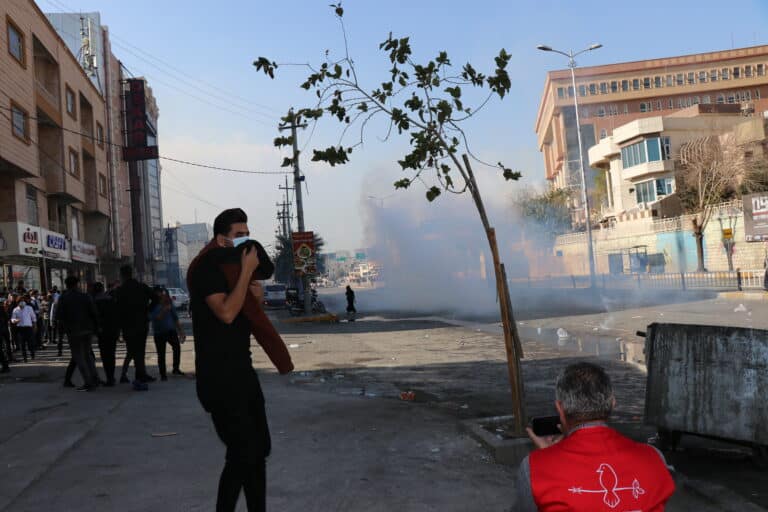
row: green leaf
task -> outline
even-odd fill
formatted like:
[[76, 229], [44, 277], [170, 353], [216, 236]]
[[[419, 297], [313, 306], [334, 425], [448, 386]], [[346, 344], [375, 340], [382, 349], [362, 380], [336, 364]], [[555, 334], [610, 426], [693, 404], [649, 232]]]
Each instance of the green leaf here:
[[349, 161], [348, 154], [351, 153], [351, 148], [347, 148], [331, 146], [323, 150], [313, 150], [313, 154], [312, 161], [323, 161], [327, 163], [331, 166], [342, 165]]
[[289, 167], [293, 165], [293, 159], [286, 157], [285, 157], [281, 165], [281, 167]]
[[395, 182], [394, 185], [396, 189], [406, 189], [410, 186], [411, 182], [412, 181], [406, 178], [402, 179]]
[[286, 137], [279, 137], [275, 138], [273, 142], [275, 147], [289, 146], [293, 144], [293, 139], [290, 135]]
[[274, 80], [274, 70], [278, 67], [277, 63], [268, 59], [264, 57], [260, 57], [252, 63], [256, 67], [257, 71], [263, 70], [265, 74]]
[[426, 192], [426, 196], [427, 200], [431, 202], [441, 195], [441, 191], [438, 187], [434, 186], [433, 186]]
[[522, 172], [512, 171], [511, 169], [507, 168], [500, 162], [498, 162], [498, 166], [502, 169], [503, 173], [503, 177], [508, 181], [515, 181], [519, 180], [522, 176]]

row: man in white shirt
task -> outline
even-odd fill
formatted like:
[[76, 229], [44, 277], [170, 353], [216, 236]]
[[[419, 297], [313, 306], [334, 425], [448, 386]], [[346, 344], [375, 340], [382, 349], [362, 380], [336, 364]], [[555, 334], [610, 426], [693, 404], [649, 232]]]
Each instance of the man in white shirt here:
[[35, 351], [34, 334], [37, 324], [37, 318], [33, 309], [29, 304], [30, 297], [26, 294], [19, 303], [17, 307], [12, 311], [11, 323], [16, 327], [18, 339], [21, 346], [24, 363], [27, 362], [27, 349], [29, 349], [33, 361], [35, 357]]

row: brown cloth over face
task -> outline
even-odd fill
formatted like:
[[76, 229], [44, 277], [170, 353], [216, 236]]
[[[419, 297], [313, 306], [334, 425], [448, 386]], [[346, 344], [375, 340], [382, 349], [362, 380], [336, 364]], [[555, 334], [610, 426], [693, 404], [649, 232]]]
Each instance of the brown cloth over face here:
[[[294, 367], [286, 345], [266, 314], [261, 305], [252, 294], [248, 291], [241, 311], [249, 322], [252, 335], [253, 335], [280, 374], [286, 374], [292, 371]], [[221, 262], [220, 267], [224, 274], [231, 289], [235, 287], [241, 271], [240, 254], [238, 250], [236, 260]], [[189, 277], [202, 256], [212, 250], [223, 250], [214, 239], [202, 249], [190, 264], [187, 275], [187, 282], [189, 288]], [[256, 244], [260, 261], [264, 261], [265, 266], [273, 267], [265, 251], [260, 245]], [[265, 279], [272, 275], [272, 269], [266, 276], [261, 266], [254, 272], [252, 279]]]

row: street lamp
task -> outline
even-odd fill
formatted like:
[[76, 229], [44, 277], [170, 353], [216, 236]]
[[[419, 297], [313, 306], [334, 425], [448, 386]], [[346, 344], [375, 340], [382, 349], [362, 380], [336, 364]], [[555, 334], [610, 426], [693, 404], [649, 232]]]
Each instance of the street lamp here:
[[575, 75], [575, 69], [577, 65], [575, 59], [578, 55], [601, 48], [603, 44], [593, 44], [587, 48], [578, 52], [570, 51], [568, 53], [558, 50], [546, 45], [541, 45], [537, 46], [538, 50], [557, 53], [569, 58], [569, 67], [571, 71], [572, 86], [574, 101], [576, 126], [579, 154], [579, 167], [582, 185], [582, 201], [584, 209], [585, 219], [591, 287], [595, 287], [596, 283], [595, 278], [595, 267], [589, 201], [588, 197], [581, 136], [577, 93]]

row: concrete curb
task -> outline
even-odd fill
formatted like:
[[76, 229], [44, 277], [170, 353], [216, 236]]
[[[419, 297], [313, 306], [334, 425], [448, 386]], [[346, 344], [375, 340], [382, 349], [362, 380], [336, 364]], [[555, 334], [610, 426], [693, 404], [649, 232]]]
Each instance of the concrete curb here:
[[326, 314], [324, 315], [320, 315], [304, 317], [297, 317], [281, 319], [280, 322], [285, 323], [306, 323], [319, 322], [338, 323], [339, 319], [337, 315], [331, 314]]
[[486, 426], [510, 421], [514, 416], [498, 416], [495, 417], [465, 420], [460, 422], [461, 428], [471, 437], [477, 441], [489, 451], [497, 463], [514, 467], [518, 467], [521, 461], [531, 452], [533, 445], [528, 437], [514, 438], [500, 438], [487, 430]]
[[733, 291], [731, 292], [720, 292], [717, 297], [721, 299], [737, 300], [756, 301], [768, 301], [768, 292], [762, 291]]

